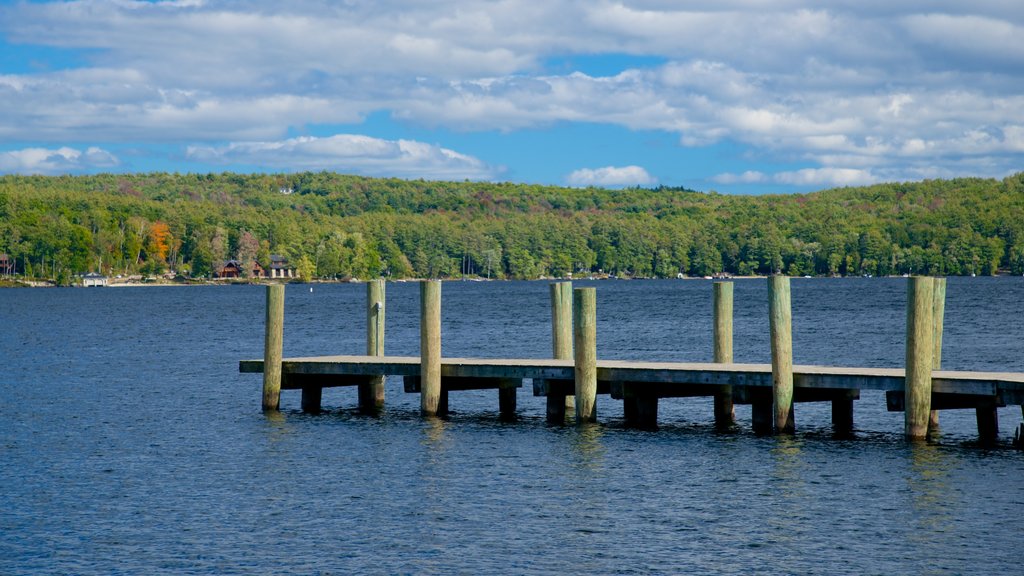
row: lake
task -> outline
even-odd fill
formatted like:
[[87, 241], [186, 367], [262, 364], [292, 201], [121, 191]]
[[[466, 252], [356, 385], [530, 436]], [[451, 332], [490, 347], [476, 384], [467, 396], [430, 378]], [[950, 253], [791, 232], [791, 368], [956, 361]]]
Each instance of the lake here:
[[[322, 415], [301, 414], [299, 392], [284, 391], [279, 415], [260, 412], [261, 377], [238, 373], [238, 359], [262, 357], [264, 292], [259, 285], [83, 289], [0, 290], [0, 484], [0, 573], [125, 574], [563, 573], [888, 574], [1019, 573], [1024, 565], [1024, 453], [1009, 446], [1022, 412], [1015, 406], [1000, 409], [1000, 445], [978, 448], [973, 410], [944, 411], [940, 436], [928, 444], [909, 444], [902, 439], [903, 413], [887, 413], [883, 393], [865, 392], [855, 404], [855, 438], [832, 439], [829, 404], [797, 404], [795, 437], [758, 437], [749, 432], [750, 406], [737, 406], [738, 432], [715, 433], [710, 399], [666, 399], [660, 403], [658, 432], [623, 428], [621, 403], [600, 396], [597, 427], [548, 426], [543, 402], [526, 386], [519, 391], [519, 422], [498, 422], [496, 391], [452, 392], [449, 420], [420, 419], [418, 396], [403, 393], [400, 379], [388, 379], [386, 411], [378, 419], [357, 414], [355, 388], [325, 389]], [[904, 354], [906, 279], [797, 279], [792, 280], [795, 363], [901, 368]], [[597, 287], [599, 358], [708, 362], [711, 358], [711, 282], [699, 280], [575, 282]], [[443, 286], [443, 351], [445, 356], [546, 357], [551, 353], [547, 282], [445, 282]], [[952, 278], [948, 279], [943, 368], [1024, 372], [1024, 278]], [[365, 352], [364, 284], [287, 286], [284, 356]], [[735, 291], [735, 360], [742, 363], [770, 361], [766, 280], [737, 280]], [[418, 283], [388, 283], [386, 352], [418, 356]]]

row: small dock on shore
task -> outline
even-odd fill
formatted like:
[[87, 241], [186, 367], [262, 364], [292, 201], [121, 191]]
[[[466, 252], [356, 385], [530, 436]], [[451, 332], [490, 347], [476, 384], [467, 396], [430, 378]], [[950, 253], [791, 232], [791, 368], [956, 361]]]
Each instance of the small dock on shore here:
[[907, 334], [907, 365], [903, 368], [860, 368], [792, 365], [788, 277], [769, 277], [769, 305], [772, 352], [771, 364], [745, 364], [732, 362], [732, 283], [716, 281], [713, 292], [713, 363], [692, 363], [597, 360], [596, 353], [595, 288], [572, 288], [569, 282], [551, 284], [553, 359], [503, 359], [441, 358], [440, 351], [440, 281], [421, 283], [421, 357], [385, 356], [383, 352], [384, 328], [384, 281], [374, 281], [367, 284], [367, 355], [281, 358], [284, 286], [268, 285], [265, 359], [241, 360], [239, 368], [242, 373], [264, 373], [263, 409], [277, 410], [280, 390], [301, 390], [303, 411], [319, 412], [324, 387], [358, 386], [360, 409], [373, 415], [384, 407], [384, 377], [403, 377], [405, 392], [420, 394], [422, 414], [432, 417], [447, 415], [450, 393], [465, 390], [496, 389], [500, 418], [513, 421], [517, 413], [517, 390], [530, 381], [535, 397], [546, 397], [548, 422], [563, 425], [574, 414], [576, 422], [596, 421], [598, 395], [621, 401], [627, 426], [656, 429], [659, 400], [667, 398], [714, 397], [714, 424], [725, 430], [735, 425], [734, 404], [750, 404], [752, 429], [759, 434], [792, 433], [795, 429], [794, 403], [831, 402], [834, 433], [845, 436], [854, 430], [854, 405], [862, 390], [885, 391], [887, 410], [905, 412], [905, 436], [920, 440], [937, 427], [940, 410], [971, 409], [976, 411], [979, 440], [987, 444], [998, 440], [997, 407], [1024, 405], [1024, 373], [950, 371], [940, 370], [945, 279], [911, 278], [908, 283]]

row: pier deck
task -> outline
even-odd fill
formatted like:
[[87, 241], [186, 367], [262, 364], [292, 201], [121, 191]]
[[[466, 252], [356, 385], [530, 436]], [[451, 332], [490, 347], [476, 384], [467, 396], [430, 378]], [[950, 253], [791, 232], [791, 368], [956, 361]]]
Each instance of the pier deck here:
[[[772, 368], [770, 364], [655, 362], [614, 360], [599, 360], [597, 364], [598, 394], [607, 394], [616, 399], [712, 396], [729, 386], [737, 404], [745, 404], [771, 400], [758, 393], [770, 391], [772, 386]], [[517, 387], [527, 378], [533, 381], [535, 396], [572, 395], [575, 374], [572, 360], [544, 359], [441, 358], [442, 387], [445, 391]], [[286, 358], [281, 361], [282, 389], [301, 389], [359, 385], [376, 376], [405, 376], [407, 392], [419, 392], [420, 357], [339, 355], [333, 356]], [[905, 369], [889, 368], [860, 368], [794, 365], [793, 376], [796, 402], [857, 399], [861, 390], [886, 391], [889, 410], [902, 410], [905, 381]], [[1024, 374], [1014, 373], [939, 370], [932, 373], [933, 404], [937, 409], [970, 408], [1024, 404]], [[241, 360], [239, 368], [242, 373], [262, 373], [263, 360]]]
[[[652, 362], [617, 360], [598, 360], [598, 380], [610, 383], [617, 382], [655, 391], [663, 397], [688, 396], [687, 387], [694, 386], [772, 387], [771, 364]], [[320, 376], [317, 383], [323, 387], [351, 385], [357, 383], [345, 377], [374, 376], [420, 376], [420, 357], [336, 355], [329, 356], [286, 358], [281, 361], [282, 375], [288, 377], [289, 383], [281, 385], [283, 389], [301, 389], [306, 376]], [[573, 361], [553, 359], [511, 359], [441, 358], [442, 378], [524, 379], [572, 381], [574, 377]], [[906, 372], [901, 368], [861, 368], [793, 365], [795, 388], [876, 390], [903, 392]], [[1005, 404], [1024, 404], [1024, 373], [1015, 373], [937, 370], [932, 373], [933, 393], [993, 396], [1002, 398]], [[238, 369], [243, 373], [263, 373], [263, 359], [241, 360]]]
[[[650, 429], [656, 426], [660, 398], [713, 396], [715, 427], [726, 430], [735, 424], [734, 404], [751, 404], [751, 423], [756, 433], [794, 433], [794, 403], [831, 401], [833, 429], [840, 435], [853, 431], [854, 405], [862, 390], [884, 391], [888, 411], [904, 411], [904, 435], [911, 440], [920, 440], [939, 428], [939, 410], [975, 409], [981, 442], [992, 442], [998, 438], [998, 407], [1024, 404], [1024, 374], [940, 370], [946, 280], [916, 276], [908, 280], [906, 363], [903, 368], [870, 368], [793, 365], [789, 279], [781, 276], [769, 277], [769, 316], [771, 363], [755, 364], [735, 363], [732, 354], [732, 283], [715, 283], [713, 293], [713, 362], [656, 362], [597, 359], [595, 287], [573, 289], [565, 282], [550, 285], [552, 320], [552, 359], [441, 358], [440, 281], [424, 281], [420, 288], [420, 356], [384, 356], [384, 283], [380, 279], [367, 284], [367, 355], [282, 358], [283, 286], [268, 286], [264, 359], [242, 360], [238, 368], [244, 373], [263, 373], [263, 410], [278, 410], [280, 389], [301, 389], [303, 411], [319, 412], [323, 387], [358, 386], [360, 409], [372, 414], [384, 407], [385, 376], [402, 376], [406, 392], [420, 394], [421, 413], [427, 417], [447, 414], [449, 391], [497, 389], [501, 418], [515, 419], [518, 387], [531, 380], [534, 396], [546, 396], [548, 422], [562, 423], [571, 409], [578, 424], [596, 421], [596, 395], [603, 394], [622, 401], [626, 424]], [[1015, 443], [1024, 448], [1024, 424], [1016, 431]]]

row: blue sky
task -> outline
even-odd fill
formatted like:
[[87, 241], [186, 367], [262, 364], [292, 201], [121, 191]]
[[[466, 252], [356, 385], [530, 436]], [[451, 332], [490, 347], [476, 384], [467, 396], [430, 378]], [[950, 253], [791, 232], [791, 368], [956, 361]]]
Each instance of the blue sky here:
[[184, 172], [324, 170], [406, 178], [505, 181], [578, 186], [674, 186], [752, 194], [814, 190], [827, 187], [962, 176], [1001, 177], [1024, 169], [1024, 6], [1019, 1], [962, 1], [656, 0], [471, 0], [418, 2], [368, 1], [165, 0], [156, 2], [83, 0], [68, 2], [0, 2], [0, 173], [50, 174], [170, 170]]

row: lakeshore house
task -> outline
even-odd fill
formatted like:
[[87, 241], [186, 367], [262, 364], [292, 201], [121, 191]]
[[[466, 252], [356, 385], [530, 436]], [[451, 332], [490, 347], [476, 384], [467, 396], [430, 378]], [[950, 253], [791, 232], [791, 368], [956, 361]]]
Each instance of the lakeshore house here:
[[271, 255], [270, 258], [271, 261], [267, 277], [272, 278], [293, 278], [297, 277], [297, 269], [289, 264], [288, 260], [282, 256], [278, 255]]
[[[252, 278], [284, 278], [289, 279], [298, 277], [297, 270], [295, 267], [290, 265], [287, 259], [279, 255], [271, 255], [269, 268], [265, 268], [257, 262], [253, 262], [253, 267], [249, 276]], [[239, 260], [228, 260], [216, 273], [216, 277], [224, 279], [239, 278], [243, 276], [244, 265]]]
[[[238, 278], [242, 277], [242, 273], [244, 268], [243, 264], [237, 260], [227, 260], [217, 273], [217, 277], [224, 279]], [[264, 268], [257, 262], [253, 262], [253, 268], [251, 271], [250, 277], [258, 278], [264, 276]]]
[[9, 276], [14, 274], [15, 268], [15, 260], [5, 253], [0, 254], [0, 275]]
[[82, 287], [103, 287], [108, 285], [108, 278], [105, 276], [95, 272], [90, 272], [82, 275]]

